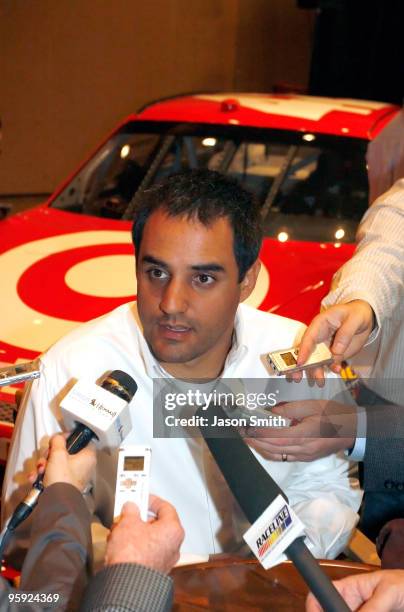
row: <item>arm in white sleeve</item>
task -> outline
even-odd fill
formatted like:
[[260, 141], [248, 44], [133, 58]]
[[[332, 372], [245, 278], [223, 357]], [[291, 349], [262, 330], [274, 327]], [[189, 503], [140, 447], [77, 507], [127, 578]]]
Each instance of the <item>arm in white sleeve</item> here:
[[[404, 179], [399, 179], [387, 193], [378, 198], [368, 210], [360, 223], [357, 234], [357, 248], [352, 258], [343, 265], [335, 275], [332, 284], [332, 291], [323, 299], [322, 306], [326, 308], [337, 303], [345, 303], [358, 298], [367, 301], [374, 311], [377, 323], [380, 328], [384, 319], [396, 316], [398, 310], [404, 301], [404, 251], [402, 237], [404, 233]], [[372, 335], [373, 340], [376, 334]]]

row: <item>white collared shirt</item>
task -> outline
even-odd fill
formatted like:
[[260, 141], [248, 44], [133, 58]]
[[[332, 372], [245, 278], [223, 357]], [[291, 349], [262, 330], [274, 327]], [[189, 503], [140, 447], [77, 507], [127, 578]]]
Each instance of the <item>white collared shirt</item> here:
[[[11, 499], [19, 484], [26, 481], [24, 476], [35, 464], [38, 449], [47, 445], [48, 436], [62, 429], [59, 405], [62, 398], [77, 378], [86, 378], [92, 382], [97, 381], [108, 371], [120, 369], [132, 376], [138, 384], [138, 390], [130, 405], [133, 427], [124, 444], [148, 444], [152, 446], [151, 492], [165, 498], [175, 506], [185, 530], [185, 537], [182, 552], [202, 555], [234, 551], [240, 546], [242, 534], [248, 526], [202, 438], [153, 438], [153, 378], [167, 375], [151, 354], [139, 325], [136, 303], [123, 305], [105, 316], [84, 324], [54, 345], [41, 359], [41, 377], [32, 383], [31, 392], [26, 395], [21, 407], [8, 463], [3, 492], [3, 521], [23, 495], [21, 490]], [[256, 454], [260, 462], [285, 491], [306, 527], [313, 544], [313, 553], [324, 558], [336, 556], [345, 545], [356, 522], [362, 493], [348, 476], [349, 463], [343, 456], [335, 455], [309, 463], [268, 462]], [[236, 317], [233, 344], [225, 363], [223, 376], [230, 378], [268, 378], [269, 374], [261, 357], [266, 352], [293, 346], [303, 329], [302, 323], [257, 310], [241, 304]], [[116, 464], [114, 458], [103, 452], [99, 452], [91, 507], [106, 525], [111, 523], [114, 501]], [[291, 385], [291, 399], [302, 399], [303, 389], [300, 385]], [[316, 397], [324, 397], [324, 390], [315, 388]]]

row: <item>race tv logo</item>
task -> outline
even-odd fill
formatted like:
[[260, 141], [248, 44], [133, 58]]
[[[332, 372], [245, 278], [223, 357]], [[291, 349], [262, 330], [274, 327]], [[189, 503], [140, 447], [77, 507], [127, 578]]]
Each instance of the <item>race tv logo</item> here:
[[292, 518], [289, 512], [288, 506], [285, 504], [281, 509], [258, 539], [256, 542], [258, 557], [260, 560], [264, 557], [268, 550], [273, 549], [283, 534], [292, 524]]

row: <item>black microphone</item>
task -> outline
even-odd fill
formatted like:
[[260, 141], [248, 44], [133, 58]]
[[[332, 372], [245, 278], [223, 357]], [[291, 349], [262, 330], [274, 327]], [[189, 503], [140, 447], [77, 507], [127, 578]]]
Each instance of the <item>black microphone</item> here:
[[[43, 480], [44, 475], [40, 474], [33, 484], [31, 489], [25, 498], [16, 508], [7, 525], [7, 531], [13, 532], [31, 513], [37, 504], [40, 494], [44, 491]], [[101, 387], [124, 400], [127, 404], [132, 400], [138, 388], [136, 383], [132, 377], [123, 371], [115, 370], [103, 381]], [[66, 448], [69, 454], [76, 454], [88, 444], [94, 438], [98, 439], [107, 437], [108, 432], [102, 431], [94, 421], [93, 429], [82, 423], [77, 423], [75, 428], [66, 441]], [[0, 550], [4, 548], [3, 541]], [[110, 428], [114, 422], [112, 418]]]
[[[218, 428], [208, 424], [215, 422], [214, 417], [225, 419], [229, 417], [221, 407], [210, 405], [201, 407], [197, 411], [197, 416], [205, 417], [206, 426], [198, 426], [207, 445], [233, 494], [250, 523], [254, 523], [274, 500], [280, 495], [288, 502], [288, 498], [266, 470], [262, 466], [248, 447], [235, 427]], [[292, 561], [303, 578], [324, 609], [328, 612], [349, 612], [349, 608], [330, 580], [325, 574], [316, 560], [305, 544], [302, 536], [294, 540], [285, 550], [286, 556]]]

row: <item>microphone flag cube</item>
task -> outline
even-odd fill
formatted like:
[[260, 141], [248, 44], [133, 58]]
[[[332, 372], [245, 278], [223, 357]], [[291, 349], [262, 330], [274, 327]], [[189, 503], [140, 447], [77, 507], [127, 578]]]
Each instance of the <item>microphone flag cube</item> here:
[[129, 404], [124, 400], [96, 384], [87, 380], [79, 380], [70, 390], [63, 399], [60, 405], [62, 415], [66, 428], [70, 430], [74, 429], [78, 423], [85, 425], [92, 430], [98, 439], [97, 446], [101, 449], [110, 451], [115, 448], [119, 447], [124, 439], [130, 431], [132, 427], [129, 408]]

